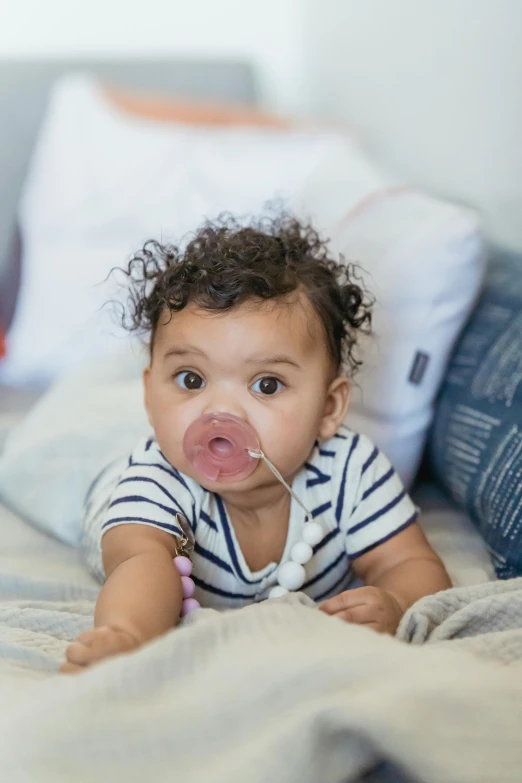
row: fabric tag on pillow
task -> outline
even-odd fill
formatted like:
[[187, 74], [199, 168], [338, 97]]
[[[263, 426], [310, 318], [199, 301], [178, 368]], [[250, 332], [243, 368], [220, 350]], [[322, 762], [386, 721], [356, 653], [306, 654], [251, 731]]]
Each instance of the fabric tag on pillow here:
[[418, 350], [415, 355], [411, 370], [409, 376], [409, 382], [415, 385], [420, 385], [425, 374], [429, 361], [429, 355]]

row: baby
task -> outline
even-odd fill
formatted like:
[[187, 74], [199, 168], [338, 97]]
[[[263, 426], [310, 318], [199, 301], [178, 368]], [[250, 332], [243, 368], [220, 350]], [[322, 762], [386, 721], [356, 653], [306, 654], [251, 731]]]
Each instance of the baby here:
[[[416, 510], [385, 456], [366, 438], [343, 426], [350, 400], [350, 379], [359, 365], [355, 354], [358, 335], [370, 328], [370, 305], [351, 267], [335, 260], [313, 229], [286, 215], [243, 227], [228, 219], [204, 226], [183, 250], [151, 241], [132, 259], [126, 271], [130, 284], [130, 327], [150, 334], [150, 362], [144, 373], [145, 405], [154, 434], [141, 442], [129, 457], [108, 466], [96, 479], [87, 497], [84, 538], [89, 565], [104, 582], [96, 606], [93, 628], [68, 647], [63, 671], [77, 671], [104, 658], [132, 650], [173, 628], [179, 620], [185, 586], [173, 559], [180, 555], [187, 538], [193, 538], [193, 577], [200, 605], [221, 609], [239, 607], [285, 592], [283, 573], [303, 542], [305, 526], [321, 527], [321, 536], [294, 570], [292, 589], [301, 589], [329, 615], [393, 635], [405, 610], [421, 597], [451, 587], [447, 573], [416, 522]], [[186, 435], [214, 418], [224, 423], [225, 437], [215, 438], [216, 454], [230, 445], [225, 433], [231, 422], [258, 441], [240, 452], [247, 471], [210, 471], [188, 452]]]

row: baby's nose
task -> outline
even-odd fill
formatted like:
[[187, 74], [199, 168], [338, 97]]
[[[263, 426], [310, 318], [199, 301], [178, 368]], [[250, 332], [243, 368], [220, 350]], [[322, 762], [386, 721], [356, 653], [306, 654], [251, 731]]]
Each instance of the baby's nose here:
[[244, 421], [248, 419], [245, 411], [241, 404], [233, 397], [218, 397], [216, 396], [206, 401], [204, 409], [202, 411], [202, 415], [213, 414], [226, 414], [234, 416]]

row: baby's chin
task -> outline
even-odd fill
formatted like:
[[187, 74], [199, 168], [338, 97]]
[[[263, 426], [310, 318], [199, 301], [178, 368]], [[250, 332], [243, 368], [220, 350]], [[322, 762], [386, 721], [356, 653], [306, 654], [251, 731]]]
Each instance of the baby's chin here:
[[214, 481], [199, 475], [193, 469], [190, 476], [201, 486], [206, 490], [218, 494], [228, 494], [249, 492], [253, 490], [258, 489], [266, 483], [266, 476], [264, 477], [265, 481], [261, 478], [262, 469], [260, 470], [261, 466], [257, 466], [249, 476], [243, 478], [237, 479], [232, 476], [223, 476]]
[[258, 464], [252, 473], [245, 478], [235, 479], [233, 476], [229, 477], [223, 476], [214, 481], [208, 479], [191, 469], [189, 474], [191, 478], [207, 491], [216, 494], [229, 496], [250, 493], [265, 489], [271, 485], [279, 483], [273, 474], [262, 464]]

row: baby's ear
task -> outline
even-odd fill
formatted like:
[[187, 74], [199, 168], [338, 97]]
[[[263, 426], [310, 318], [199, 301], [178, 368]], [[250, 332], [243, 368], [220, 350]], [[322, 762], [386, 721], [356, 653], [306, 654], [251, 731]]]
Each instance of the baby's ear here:
[[150, 395], [149, 391], [150, 381], [150, 375], [151, 369], [149, 365], [144, 369], [143, 374], [144, 398], [144, 403], [150, 425], [153, 426], [151, 418], [150, 403]]
[[339, 375], [330, 385], [326, 397], [323, 416], [320, 423], [318, 435], [320, 440], [328, 440], [334, 436], [347, 415], [351, 396], [351, 385], [348, 378]]

